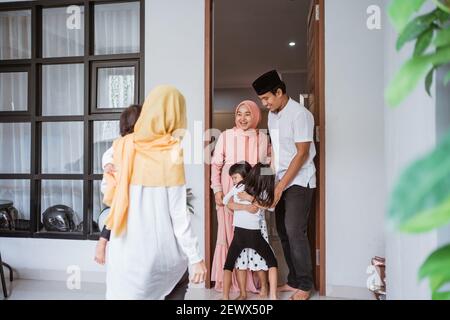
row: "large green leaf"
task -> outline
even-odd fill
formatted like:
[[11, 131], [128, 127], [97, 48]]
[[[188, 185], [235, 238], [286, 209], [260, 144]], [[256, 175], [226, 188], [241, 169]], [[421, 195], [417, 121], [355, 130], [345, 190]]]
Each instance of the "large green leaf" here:
[[420, 35], [416, 43], [414, 52], [414, 56], [419, 56], [423, 54], [427, 49], [432, 42], [433, 40], [435, 26], [430, 26]]
[[439, 291], [446, 283], [450, 283], [450, 244], [440, 248], [433, 252], [426, 260], [421, 267], [419, 271], [419, 279], [429, 278], [429, 281], [431, 290], [433, 294], [432, 295], [434, 300], [449, 299], [450, 297], [450, 292]]
[[388, 9], [388, 13], [393, 24], [397, 31], [401, 32], [407, 24], [411, 16], [421, 8], [425, 1], [426, 0], [393, 0], [390, 4]]
[[450, 81], [450, 72], [448, 72], [444, 79], [444, 85], [447, 86], [447, 85]]
[[404, 29], [400, 34], [398, 38], [396, 46], [397, 50], [399, 50], [408, 42], [415, 39], [424, 32], [431, 27], [436, 19], [436, 10], [427, 14], [419, 16], [414, 19], [409, 23], [407, 25]]
[[425, 79], [425, 88], [427, 93], [431, 98], [431, 88], [433, 81], [433, 79], [435, 68], [432, 68], [427, 75]]
[[450, 28], [446, 29], [443, 29], [438, 31], [435, 38], [434, 43], [436, 46], [437, 47], [444, 47], [448, 45], [450, 45]]
[[441, 23], [443, 24], [447, 22], [449, 20], [450, 16], [450, 14], [441, 10], [438, 10], [436, 13], [437, 20]]
[[444, 48], [440, 48], [434, 53], [423, 56], [414, 57], [406, 62], [390, 83], [386, 91], [385, 97], [387, 102], [390, 106], [398, 106], [415, 88], [420, 79], [434, 66], [448, 63], [450, 60], [450, 47], [446, 47]]
[[431, 68], [432, 64], [429, 57], [425, 56], [418, 56], [411, 59], [404, 64], [391, 82], [389, 86], [386, 91], [386, 100], [390, 106], [396, 106], [400, 104], [412, 90], [416, 87], [418, 82], [425, 74]]
[[432, 299], [435, 300], [450, 300], [450, 291], [446, 291], [448, 292], [433, 292], [432, 295]]
[[397, 182], [391, 195], [389, 206], [388, 214], [391, 221], [397, 228], [405, 232], [424, 232], [443, 225], [450, 222], [450, 131], [442, 142], [429, 154], [415, 162], [404, 171]]
[[432, 0], [433, 3], [441, 10], [446, 12], [450, 14], [450, 2], [447, 0]]

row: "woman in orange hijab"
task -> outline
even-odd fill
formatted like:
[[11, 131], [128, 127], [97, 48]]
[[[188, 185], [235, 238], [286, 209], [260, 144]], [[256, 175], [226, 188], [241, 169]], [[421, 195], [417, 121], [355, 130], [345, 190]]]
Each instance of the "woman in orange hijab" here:
[[192, 265], [193, 274], [191, 280], [196, 283], [203, 282], [206, 274], [206, 268], [198, 246], [198, 241], [192, 232], [186, 202], [186, 190], [182, 148], [179, 133], [186, 128], [186, 116], [185, 99], [177, 89], [171, 86], [157, 86], [146, 98], [139, 118], [134, 127], [134, 132], [116, 140], [113, 144], [113, 161], [117, 172], [110, 177], [104, 201], [112, 207], [106, 222], [107, 228], [112, 231], [107, 262], [107, 299], [183, 299], [187, 288], [187, 274], [188, 264]]
[[[233, 236], [233, 213], [223, 205], [223, 197], [230, 191], [233, 186], [233, 182], [229, 174], [229, 168], [237, 162], [246, 161], [253, 166], [259, 162], [270, 162], [270, 147], [267, 135], [261, 132], [257, 129], [261, 119], [261, 113], [260, 109], [256, 103], [249, 100], [245, 100], [238, 104], [235, 110], [235, 127], [222, 132], [217, 141], [212, 158], [211, 169], [211, 187], [215, 195], [218, 225], [217, 238], [211, 273], [211, 280], [215, 281], [215, 289], [219, 291], [223, 290], [223, 269], [226, 258]], [[251, 258], [257, 258], [257, 253], [252, 249], [248, 249], [237, 262], [242, 270], [238, 270], [239, 282], [234, 272], [232, 278], [232, 286], [231, 290], [234, 292], [239, 291], [242, 293], [247, 291], [256, 292], [260, 291], [256, 288], [251, 272], [255, 268], [249, 263]], [[267, 279], [264, 272], [257, 272], [260, 277], [260, 282], [266, 283]], [[246, 277], [246, 282], [245, 289], [240, 290], [239, 283], [242, 285]], [[267, 292], [261, 292], [263, 296]]]

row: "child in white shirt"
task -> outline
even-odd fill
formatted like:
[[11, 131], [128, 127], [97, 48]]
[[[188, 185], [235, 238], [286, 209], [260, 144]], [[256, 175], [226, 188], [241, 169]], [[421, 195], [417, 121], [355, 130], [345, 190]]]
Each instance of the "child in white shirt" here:
[[[248, 248], [254, 249], [261, 257], [261, 265], [263, 261], [269, 268], [270, 299], [276, 299], [277, 279], [277, 262], [272, 249], [261, 233], [260, 221], [263, 217], [265, 208], [272, 207], [274, 199], [274, 193], [275, 177], [269, 165], [258, 163], [251, 170], [244, 180], [238, 182], [227, 195], [223, 199], [224, 204], [234, 211], [233, 221], [234, 229], [234, 235], [229, 249], [224, 267], [223, 292], [223, 299], [228, 301], [231, 282], [231, 275], [236, 262], [243, 249]], [[254, 198], [254, 205], [247, 201], [239, 200], [238, 193], [244, 191]], [[240, 285], [241, 293], [240, 298], [245, 300], [245, 288]], [[230, 167], [230, 174], [233, 172]], [[233, 182], [238, 181], [234, 178]]]
[[[134, 126], [138, 119], [141, 111], [142, 107], [141, 105], [129, 105], [121, 114], [119, 124], [120, 130], [120, 134], [122, 137], [126, 135], [134, 132]], [[110, 237], [110, 231], [104, 226], [101, 232], [101, 234], [96, 247], [94, 260], [101, 265], [105, 264], [105, 258], [107, 242], [109, 241]], [[111, 147], [103, 154], [102, 159], [102, 167], [105, 173], [112, 174], [116, 171], [113, 162], [113, 148]], [[101, 191], [104, 195], [107, 185], [107, 181], [104, 177], [101, 183]]]

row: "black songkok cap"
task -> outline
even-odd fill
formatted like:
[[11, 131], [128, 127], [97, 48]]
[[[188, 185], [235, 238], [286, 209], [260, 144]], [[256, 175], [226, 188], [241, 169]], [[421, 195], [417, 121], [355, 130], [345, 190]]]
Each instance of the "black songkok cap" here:
[[252, 85], [257, 94], [258, 95], [262, 95], [270, 91], [279, 85], [283, 83], [278, 74], [276, 70], [272, 70], [262, 75], [254, 81]]

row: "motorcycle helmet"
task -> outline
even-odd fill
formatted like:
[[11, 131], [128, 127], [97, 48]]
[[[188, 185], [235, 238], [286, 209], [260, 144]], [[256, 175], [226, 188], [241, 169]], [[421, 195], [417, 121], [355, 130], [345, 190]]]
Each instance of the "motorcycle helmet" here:
[[57, 232], [70, 232], [74, 231], [77, 225], [77, 217], [73, 209], [67, 206], [58, 204], [50, 207], [45, 210], [43, 214], [43, 224], [46, 231]]
[[0, 200], [0, 229], [5, 230], [15, 230], [15, 220], [16, 220], [18, 216], [17, 211], [13, 206], [12, 208], [13, 202], [6, 200]]

